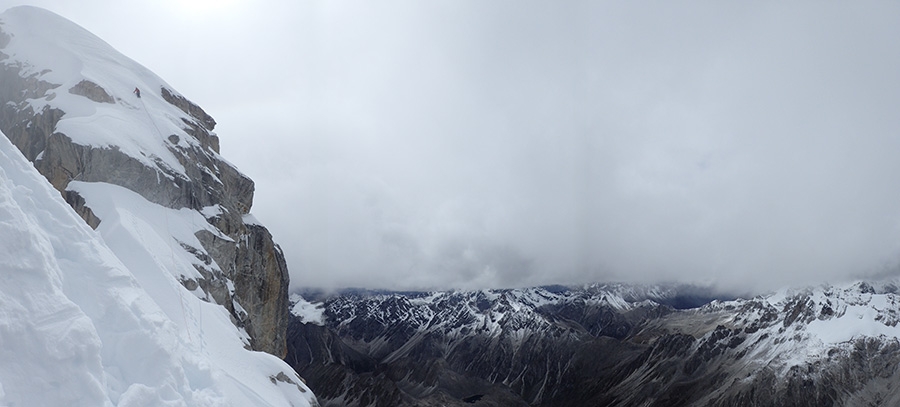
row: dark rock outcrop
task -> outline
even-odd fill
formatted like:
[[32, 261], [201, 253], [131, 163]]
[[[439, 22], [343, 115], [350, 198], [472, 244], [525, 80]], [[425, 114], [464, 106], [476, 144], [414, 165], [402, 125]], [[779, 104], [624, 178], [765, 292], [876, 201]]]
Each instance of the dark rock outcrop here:
[[86, 203], [83, 197], [75, 191], [67, 191], [64, 192], [65, 200], [91, 228], [95, 229], [100, 225], [100, 220], [93, 212], [90, 208], [85, 205]]
[[83, 80], [68, 90], [70, 93], [83, 96], [95, 102], [113, 104], [115, 101], [103, 88], [95, 83], [88, 80]]

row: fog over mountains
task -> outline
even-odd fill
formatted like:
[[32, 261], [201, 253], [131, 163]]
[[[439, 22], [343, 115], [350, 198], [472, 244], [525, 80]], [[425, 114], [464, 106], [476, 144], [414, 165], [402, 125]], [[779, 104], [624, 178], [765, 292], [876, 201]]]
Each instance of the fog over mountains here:
[[283, 244], [295, 287], [313, 286], [409, 289], [515, 287], [625, 280], [635, 282], [678, 281], [768, 291], [785, 285], [840, 281], [896, 269], [898, 208], [894, 181], [900, 101], [898, 5], [889, 2], [827, 4], [811, 1], [776, 4], [617, 4], [577, 1], [555, 4], [533, 1], [458, 1], [438, 4], [403, 1], [334, 3], [255, 1], [121, 3], [104, 0], [30, 0], [67, 16], [150, 68], [217, 119], [225, 156], [257, 183], [254, 213]]

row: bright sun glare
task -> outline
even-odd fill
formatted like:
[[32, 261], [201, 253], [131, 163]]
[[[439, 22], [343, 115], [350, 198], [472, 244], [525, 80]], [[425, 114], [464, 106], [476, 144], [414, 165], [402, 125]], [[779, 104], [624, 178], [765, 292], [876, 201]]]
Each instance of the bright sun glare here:
[[237, 0], [176, 0], [169, 3], [170, 7], [182, 11], [195, 17], [202, 16], [215, 16], [230, 12], [234, 10], [239, 1]]

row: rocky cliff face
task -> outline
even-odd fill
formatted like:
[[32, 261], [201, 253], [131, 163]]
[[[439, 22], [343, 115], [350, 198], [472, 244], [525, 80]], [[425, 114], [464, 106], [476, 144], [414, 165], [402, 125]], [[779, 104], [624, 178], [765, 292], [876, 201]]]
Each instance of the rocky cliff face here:
[[602, 285], [571, 289], [496, 290], [448, 293], [349, 293], [321, 299], [322, 319], [312, 320], [297, 312], [289, 333], [289, 362], [304, 375], [324, 405], [399, 405], [560, 406], [583, 405], [626, 406], [803, 406], [892, 405], [900, 401], [900, 392], [894, 384], [900, 377], [900, 297], [894, 284], [858, 284], [785, 291], [757, 298], [710, 302], [700, 307], [684, 309], [672, 307], [699, 299], [673, 288]]
[[[102, 41], [57, 16], [41, 16], [55, 20], [68, 31], [51, 27], [34, 27], [28, 23], [35, 13], [50, 13], [41, 10], [10, 10], [0, 22], [0, 129], [94, 229], [104, 221], [76, 191], [67, 188], [72, 181], [116, 184], [139, 194], [148, 201], [169, 208], [197, 211], [218, 233], [200, 227], [196, 233], [200, 248], [183, 241], [179, 247], [196, 258], [195, 266], [201, 277], [183, 277], [182, 284], [200, 297], [228, 308], [236, 324], [246, 329], [253, 349], [284, 357], [287, 320], [287, 290], [289, 278], [282, 253], [267, 230], [249, 216], [254, 190], [252, 181], [219, 156], [219, 140], [213, 131], [216, 122], [205, 112], [137, 63], [122, 56]], [[143, 90], [141, 99], [130, 93], [136, 85]], [[54, 36], [65, 31], [65, 39]]]

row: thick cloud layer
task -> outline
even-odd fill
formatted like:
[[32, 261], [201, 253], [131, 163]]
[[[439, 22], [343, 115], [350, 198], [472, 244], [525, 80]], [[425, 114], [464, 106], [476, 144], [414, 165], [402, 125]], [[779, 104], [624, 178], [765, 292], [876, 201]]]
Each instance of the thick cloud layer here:
[[132, 6], [122, 13], [151, 14], [168, 24], [141, 22], [119, 31], [96, 15], [60, 12], [110, 40], [113, 45], [155, 70], [218, 119], [223, 154], [258, 182], [254, 214], [271, 228], [287, 255], [295, 285], [400, 288], [494, 287], [607, 280], [697, 282], [732, 289], [752, 290], [895, 272], [900, 248], [900, 56], [900, 6], [888, 2], [868, 5], [827, 3], [648, 5], [493, 1], [308, 3], [269, 1], [233, 3], [214, 12], [176, 11], [175, 6]]

